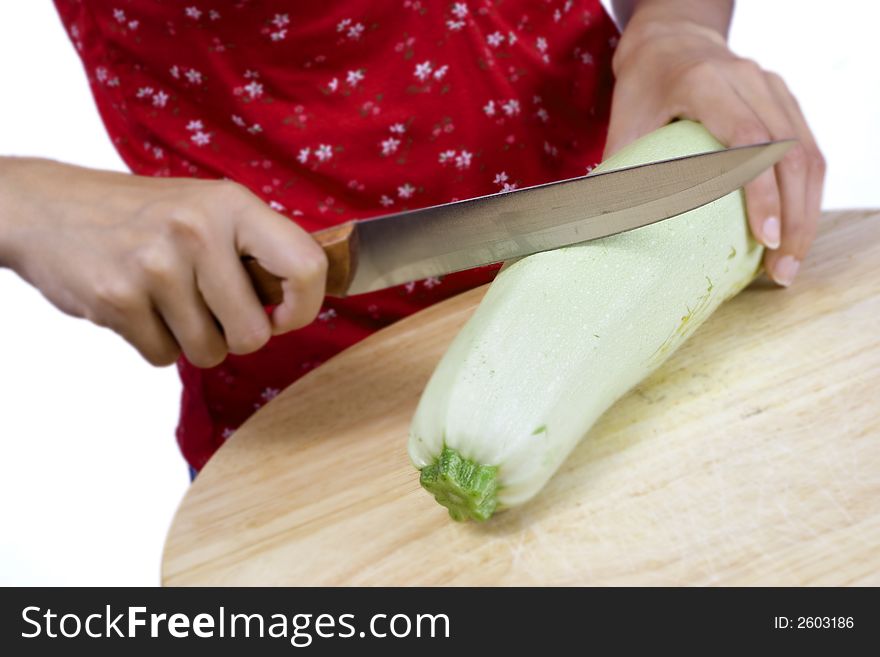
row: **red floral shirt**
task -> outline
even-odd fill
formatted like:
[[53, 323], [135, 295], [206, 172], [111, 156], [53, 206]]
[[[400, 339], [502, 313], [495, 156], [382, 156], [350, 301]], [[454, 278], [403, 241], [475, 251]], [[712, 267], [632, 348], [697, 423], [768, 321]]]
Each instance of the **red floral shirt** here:
[[[597, 163], [604, 145], [612, 84], [610, 62], [618, 32], [597, 0], [470, 0], [459, 2], [345, 0], [336, 2], [257, 0], [56, 0], [58, 11], [87, 72], [97, 105], [112, 141], [134, 174], [232, 179], [245, 185], [277, 211], [311, 231], [347, 221], [581, 175]], [[182, 359], [178, 364], [184, 388], [177, 437], [186, 460], [198, 470], [242, 422], [289, 384], [330, 357], [382, 327], [438, 301], [490, 280], [498, 267], [490, 266], [345, 299], [326, 299], [318, 318], [309, 327], [275, 338], [258, 354], [229, 357], [218, 367], [201, 371]]]

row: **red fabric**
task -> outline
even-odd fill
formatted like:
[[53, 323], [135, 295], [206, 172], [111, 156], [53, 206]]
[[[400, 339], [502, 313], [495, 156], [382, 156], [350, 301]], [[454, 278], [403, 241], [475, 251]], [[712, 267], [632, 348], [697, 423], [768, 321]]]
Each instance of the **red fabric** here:
[[[609, 63], [617, 38], [617, 31], [597, 0], [473, 0], [458, 2], [344, 0], [337, 2], [266, 0], [55, 0], [63, 22], [83, 62], [100, 112], [114, 144], [134, 174], [232, 179], [247, 186], [278, 211], [312, 231], [346, 221], [580, 175], [599, 161], [606, 133], [612, 80]], [[300, 376], [372, 332], [433, 303], [490, 280], [498, 267], [487, 267], [342, 300], [327, 299], [317, 320], [307, 328], [273, 339], [263, 351], [244, 357], [230, 357], [218, 367], [201, 371], [183, 360], [178, 364], [184, 388], [177, 438], [186, 458], [197, 470], [249, 415]]]

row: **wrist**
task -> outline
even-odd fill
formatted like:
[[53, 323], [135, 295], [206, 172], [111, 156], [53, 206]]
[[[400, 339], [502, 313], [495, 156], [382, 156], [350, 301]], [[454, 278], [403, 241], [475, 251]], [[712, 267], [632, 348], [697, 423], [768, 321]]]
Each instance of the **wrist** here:
[[641, 0], [636, 6], [633, 14], [622, 33], [620, 41], [612, 61], [612, 67], [616, 76], [623, 64], [633, 52], [653, 42], [670, 39], [677, 47], [683, 39], [707, 42], [727, 48], [727, 35], [732, 15], [732, 2], [728, 0], [700, 1], [696, 3], [691, 0]]

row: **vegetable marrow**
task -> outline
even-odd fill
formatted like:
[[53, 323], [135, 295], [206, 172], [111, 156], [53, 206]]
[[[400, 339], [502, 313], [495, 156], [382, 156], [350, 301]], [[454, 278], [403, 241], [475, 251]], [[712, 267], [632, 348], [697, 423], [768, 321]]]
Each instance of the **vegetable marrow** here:
[[[599, 240], [528, 256], [502, 268], [477, 310], [446, 351], [422, 395], [409, 434], [409, 456], [421, 473], [421, 483], [456, 520], [486, 520], [498, 509], [522, 504], [537, 494], [602, 413], [619, 398], [663, 363], [723, 301], [737, 293], [753, 279], [760, 266], [762, 249], [750, 236], [741, 189], [712, 203], [669, 220]], [[681, 120], [657, 130], [625, 148], [595, 170], [602, 171], [722, 148], [700, 124]]]

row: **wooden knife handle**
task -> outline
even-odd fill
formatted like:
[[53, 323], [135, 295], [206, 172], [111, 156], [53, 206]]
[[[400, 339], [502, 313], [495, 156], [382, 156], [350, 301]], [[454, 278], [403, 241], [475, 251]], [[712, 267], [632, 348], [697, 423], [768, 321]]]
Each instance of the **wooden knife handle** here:
[[[326, 286], [326, 294], [330, 296], [345, 297], [356, 270], [358, 249], [357, 236], [353, 221], [335, 227], [315, 232], [311, 235], [323, 248], [328, 260], [328, 266]], [[262, 267], [252, 256], [243, 256], [242, 261], [251, 279], [260, 300], [264, 305], [278, 305], [283, 299], [282, 280]]]

